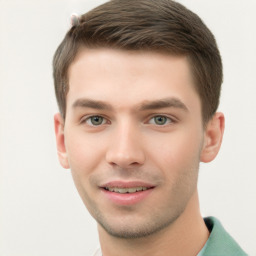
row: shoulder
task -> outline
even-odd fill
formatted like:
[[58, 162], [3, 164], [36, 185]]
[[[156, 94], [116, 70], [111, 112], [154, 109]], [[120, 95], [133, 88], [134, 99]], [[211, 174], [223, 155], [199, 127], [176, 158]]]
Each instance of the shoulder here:
[[205, 223], [210, 232], [210, 235], [208, 240], [204, 248], [203, 249], [203, 256], [230, 256], [228, 255], [237, 256], [243, 256], [247, 255], [237, 243], [227, 232], [222, 225], [219, 220], [214, 217], [206, 217], [208, 218], [204, 218]]

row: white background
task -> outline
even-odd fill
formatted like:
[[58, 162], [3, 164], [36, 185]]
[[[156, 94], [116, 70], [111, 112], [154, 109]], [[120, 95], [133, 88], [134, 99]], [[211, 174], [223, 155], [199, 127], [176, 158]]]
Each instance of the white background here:
[[[53, 115], [57, 110], [54, 94], [51, 63], [54, 52], [69, 27], [69, 17], [72, 12], [83, 13], [105, 1], [91, 0], [0, 0], [0, 256], [83, 256], [90, 255], [98, 245], [96, 224], [87, 212], [75, 189], [69, 171], [62, 169], [59, 165], [56, 154], [53, 124]], [[256, 0], [217, 0], [213, 1], [199, 0], [179, 0], [198, 14], [215, 34], [223, 58], [224, 70], [224, 81], [220, 109], [226, 116], [226, 129], [222, 148], [215, 162], [202, 165], [200, 170], [199, 189], [203, 216], [213, 215], [219, 218], [225, 227], [250, 255], [256, 255], [256, 81]]]

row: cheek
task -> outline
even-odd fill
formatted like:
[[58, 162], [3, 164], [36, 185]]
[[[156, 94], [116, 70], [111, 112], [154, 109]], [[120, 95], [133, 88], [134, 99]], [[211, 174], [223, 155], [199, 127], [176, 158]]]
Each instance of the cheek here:
[[180, 130], [169, 134], [162, 139], [161, 138], [155, 139], [153, 144], [156, 146], [152, 147], [155, 150], [151, 151], [151, 157], [157, 161], [158, 165], [162, 166], [163, 169], [168, 169], [174, 172], [180, 170], [185, 170], [191, 168], [199, 163], [200, 155], [202, 140], [202, 134], [198, 132]]
[[67, 155], [71, 170], [74, 172], [89, 173], [95, 169], [99, 165], [101, 161], [104, 156], [104, 146], [105, 144], [101, 137], [93, 135], [89, 136], [81, 132], [76, 132], [78, 133], [73, 132], [68, 134], [70, 135], [66, 137], [65, 146], [66, 144]]

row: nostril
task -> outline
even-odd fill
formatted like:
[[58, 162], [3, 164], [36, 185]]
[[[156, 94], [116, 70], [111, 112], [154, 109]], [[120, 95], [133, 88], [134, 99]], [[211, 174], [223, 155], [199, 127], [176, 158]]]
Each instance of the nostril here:
[[129, 168], [132, 166], [136, 166], [140, 165], [144, 163], [145, 159], [143, 148], [143, 146], [139, 139], [138, 135], [135, 131], [130, 128], [124, 127], [126, 128], [120, 129], [120, 130], [112, 140], [110, 143], [106, 152], [106, 160], [109, 164], [114, 165], [116, 165], [122, 168]]
[[139, 154], [115, 154], [112, 152], [113, 153], [108, 153], [106, 157], [106, 161], [113, 166], [118, 166], [122, 168], [129, 168], [138, 166], [144, 163], [144, 157], [141, 153], [141, 157]]

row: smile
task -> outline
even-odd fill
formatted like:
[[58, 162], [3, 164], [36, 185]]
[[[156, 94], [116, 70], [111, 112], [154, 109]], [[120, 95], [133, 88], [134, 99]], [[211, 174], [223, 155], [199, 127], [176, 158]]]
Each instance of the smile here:
[[99, 187], [101, 191], [103, 198], [107, 200], [107, 202], [110, 202], [116, 205], [130, 206], [136, 204], [141, 203], [149, 197], [155, 189], [155, 184], [147, 183], [149, 182], [137, 181], [130, 181], [114, 180], [101, 185]]
[[129, 193], [134, 193], [147, 190], [148, 189], [150, 188], [144, 187], [137, 187], [127, 188], [111, 187], [105, 187], [104, 189], [108, 191], [122, 194]]

